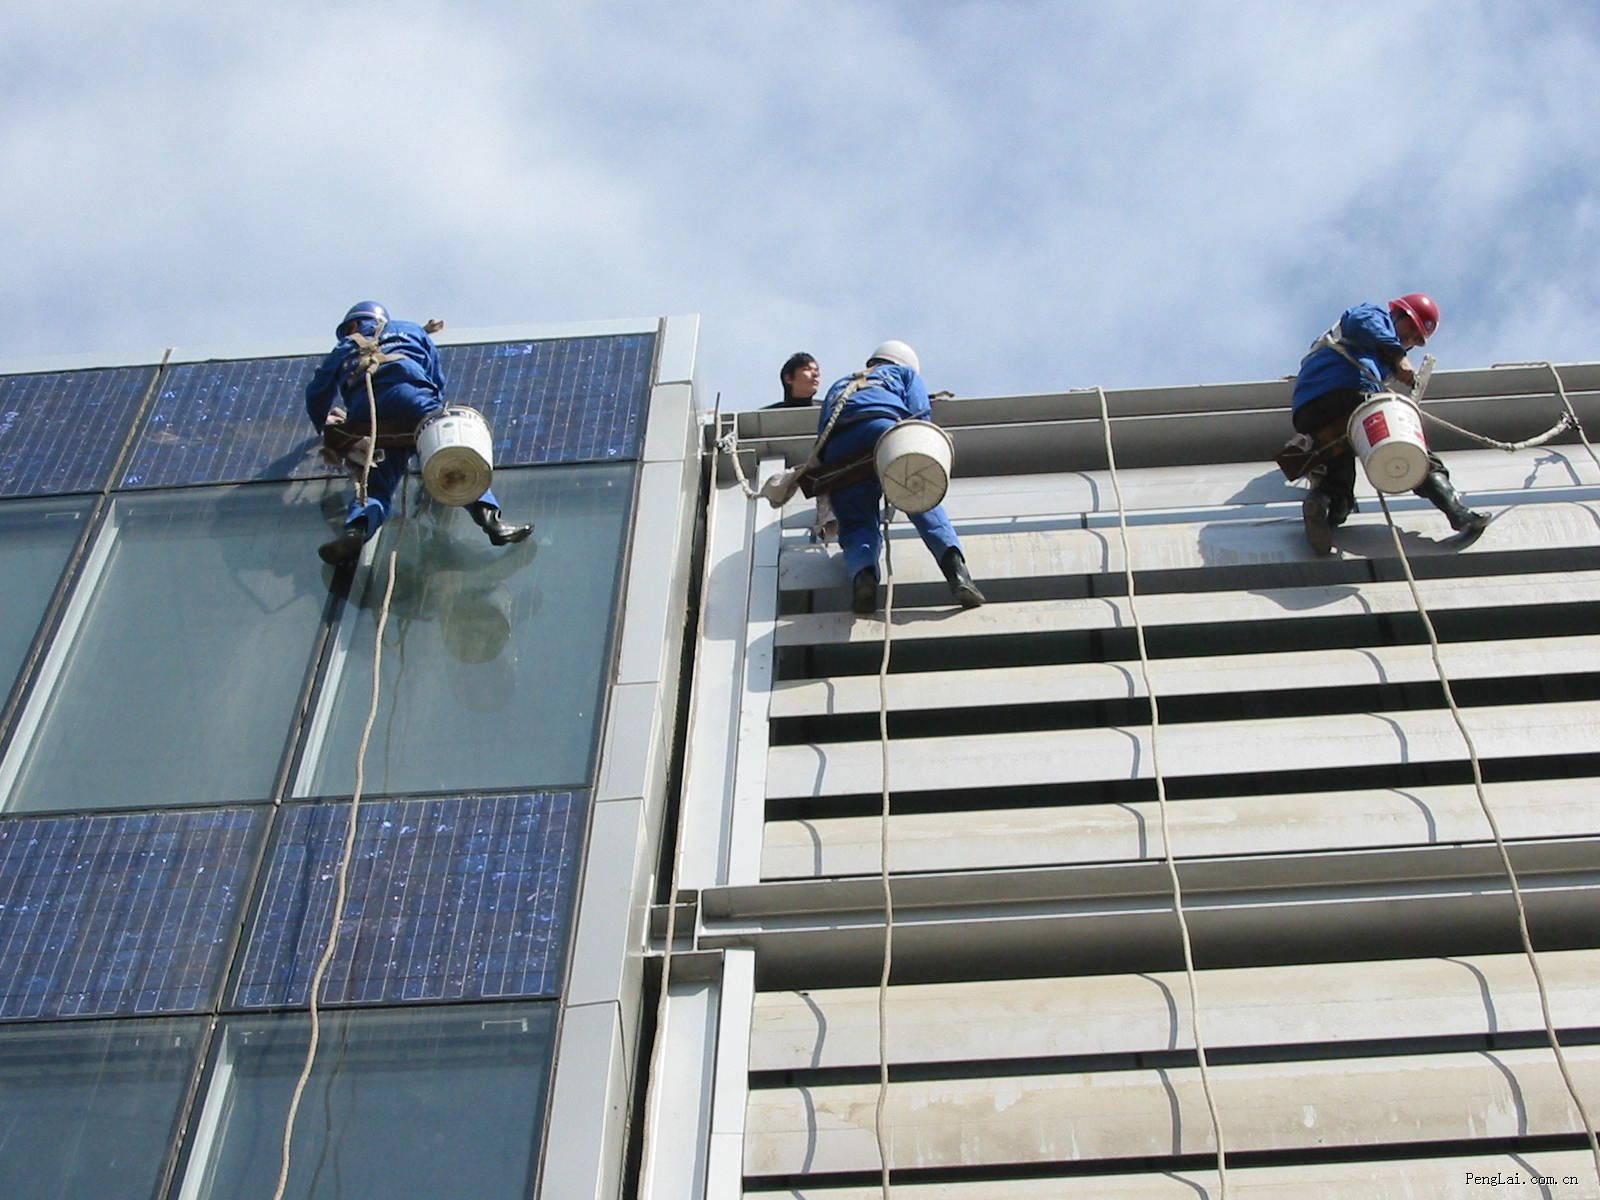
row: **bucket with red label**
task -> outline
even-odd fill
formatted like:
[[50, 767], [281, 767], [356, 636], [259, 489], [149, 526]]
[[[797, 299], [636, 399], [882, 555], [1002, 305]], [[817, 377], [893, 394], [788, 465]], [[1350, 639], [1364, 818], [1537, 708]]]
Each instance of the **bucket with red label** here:
[[1420, 411], [1413, 401], [1394, 393], [1378, 393], [1352, 412], [1347, 429], [1350, 442], [1374, 488], [1389, 494], [1409, 492], [1421, 484], [1429, 469], [1428, 454]]

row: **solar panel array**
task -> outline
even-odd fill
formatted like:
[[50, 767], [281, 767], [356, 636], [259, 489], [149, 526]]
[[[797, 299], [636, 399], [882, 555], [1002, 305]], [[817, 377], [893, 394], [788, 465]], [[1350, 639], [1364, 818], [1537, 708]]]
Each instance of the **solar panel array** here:
[[305, 356], [181, 364], [168, 367], [120, 484], [125, 488], [309, 477], [333, 473], [316, 454], [317, 441], [304, 411], [302, 391], [319, 359]]
[[[468, 405], [483, 412], [493, 430], [496, 467], [626, 459], [637, 456], [655, 349], [655, 333], [441, 347], [447, 403]], [[315, 356], [180, 364], [168, 369], [124, 474], [121, 487], [144, 488], [302, 478], [332, 473], [316, 455], [316, 439], [304, 411], [303, 390], [320, 359]]]
[[440, 350], [451, 402], [468, 404], [484, 412], [494, 433], [496, 464], [532, 464], [626, 459], [637, 456], [655, 349], [654, 333], [545, 341], [447, 347]]
[[139, 404], [155, 375], [155, 366], [0, 376], [0, 498], [97, 491], [103, 488], [135, 419]]
[[[559, 792], [486, 797], [392, 800], [362, 803], [348, 883], [348, 899], [337, 948], [319, 1000], [329, 1004], [369, 1004], [413, 1001], [555, 996], [559, 988], [587, 807], [583, 793]], [[315, 963], [323, 952], [335, 894], [335, 872], [346, 831], [350, 804], [295, 804], [284, 809], [241, 959], [233, 1000], [241, 1008], [306, 1004]]]
[[10, 819], [0, 823], [0, 1019], [101, 1016], [192, 1012], [209, 1006], [217, 993], [232, 930], [236, 927], [267, 815], [264, 810], [234, 808], [71, 817]]

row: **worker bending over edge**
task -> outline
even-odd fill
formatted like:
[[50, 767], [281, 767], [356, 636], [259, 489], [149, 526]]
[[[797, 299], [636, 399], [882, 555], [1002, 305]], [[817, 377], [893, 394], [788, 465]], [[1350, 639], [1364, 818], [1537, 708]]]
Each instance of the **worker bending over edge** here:
[[[820, 437], [838, 404], [846, 405], [820, 453], [824, 466], [871, 452], [880, 437], [896, 422], [910, 418], [932, 420], [930, 402], [915, 352], [906, 343], [890, 340], [879, 345], [867, 359], [864, 379], [848, 376], [831, 385], [818, 417]], [[873, 613], [878, 607], [877, 562], [881, 544], [880, 509], [883, 494], [875, 472], [865, 478], [832, 491], [831, 497], [838, 524], [838, 538], [851, 579], [851, 608], [858, 614]], [[977, 607], [985, 601], [969, 573], [960, 542], [942, 504], [921, 514], [907, 514], [940, 567], [955, 597], [964, 607]]]
[[[353, 497], [342, 533], [318, 548], [319, 557], [332, 566], [357, 558], [365, 541], [374, 536], [390, 511], [393, 493], [404, 477], [414, 445], [415, 430], [424, 419], [443, 408], [445, 383], [437, 350], [424, 328], [412, 322], [390, 319], [383, 305], [369, 300], [352, 305], [337, 327], [338, 342], [321, 363], [304, 391], [308, 417], [327, 442], [347, 444], [368, 435], [373, 427], [364, 373], [363, 349], [354, 338], [373, 340], [384, 359], [371, 377], [380, 437], [399, 434], [404, 445], [381, 453], [369, 445], [363, 453], [377, 455], [368, 473], [366, 502]], [[512, 525], [501, 520], [499, 503], [491, 490], [465, 508], [493, 545], [502, 546], [526, 540], [532, 530], [532, 524]], [[359, 460], [351, 471], [359, 479]]]
[[[1436, 303], [1424, 293], [1411, 293], [1390, 301], [1387, 306], [1364, 302], [1345, 311], [1336, 325], [1314, 343], [1300, 365], [1293, 392], [1291, 420], [1296, 431], [1310, 437], [1319, 449], [1327, 447], [1321, 461], [1310, 473], [1313, 485], [1301, 508], [1307, 540], [1319, 554], [1332, 553], [1334, 531], [1355, 509], [1356, 457], [1346, 443], [1340, 451], [1331, 447], [1344, 438], [1351, 413], [1372, 395], [1385, 390], [1384, 381], [1390, 377], [1409, 387], [1415, 383], [1415, 372], [1405, 352], [1423, 345], [1437, 329], [1441, 317]], [[1476, 535], [1487, 525], [1487, 515], [1470, 510], [1455, 490], [1443, 462], [1429, 450], [1429, 472], [1414, 492], [1442, 510], [1454, 530]]]

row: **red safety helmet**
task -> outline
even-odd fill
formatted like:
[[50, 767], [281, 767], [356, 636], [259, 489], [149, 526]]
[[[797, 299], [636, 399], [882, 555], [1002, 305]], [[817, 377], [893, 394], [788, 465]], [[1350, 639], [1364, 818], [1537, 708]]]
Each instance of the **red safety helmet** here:
[[1436, 332], [1440, 319], [1440, 312], [1437, 304], [1431, 297], [1422, 293], [1411, 293], [1389, 301], [1389, 309], [1392, 315], [1399, 312], [1409, 317], [1425, 342]]

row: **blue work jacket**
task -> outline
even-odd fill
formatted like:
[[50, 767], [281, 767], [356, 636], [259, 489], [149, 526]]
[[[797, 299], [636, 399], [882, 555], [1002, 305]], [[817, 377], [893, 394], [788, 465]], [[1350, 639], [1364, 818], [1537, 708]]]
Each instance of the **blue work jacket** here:
[[[431, 393], [442, 401], [445, 383], [437, 348], [422, 327], [410, 321], [389, 320], [378, 343], [384, 353], [402, 355], [398, 360], [384, 364], [373, 374], [374, 392], [380, 396], [386, 389], [401, 385]], [[347, 408], [364, 401], [365, 385], [356, 366], [360, 350], [350, 338], [344, 336], [322, 361], [305, 390], [306, 411], [314, 426], [320, 430], [337, 397], [344, 397]], [[375, 322], [362, 320], [356, 328], [369, 338], [376, 327]]]
[[[886, 416], [898, 421], [909, 418], [931, 419], [931, 407], [926, 387], [919, 373], [906, 366], [880, 363], [868, 372], [869, 382], [852, 395], [836, 429], [870, 418]], [[826, 427], [839, 397], [854, 376], [848, 376], [835, 382], [829, 389], [819, 414], [818, 434]]]
[[1370, 303], [1363, 303], [1344, 311], [1337, 328], [1343, 348], [1361, 363], [1361, 369], [1330, 347], [1316, 344], [1301, 362], [1293, 393], [1292, 409], [1296, 410], [1315, 398], [1336, 390], [1357, 389], [1365, 393], [1381, 391], [1381, 382], [1405, 352], [1387, 306]]

